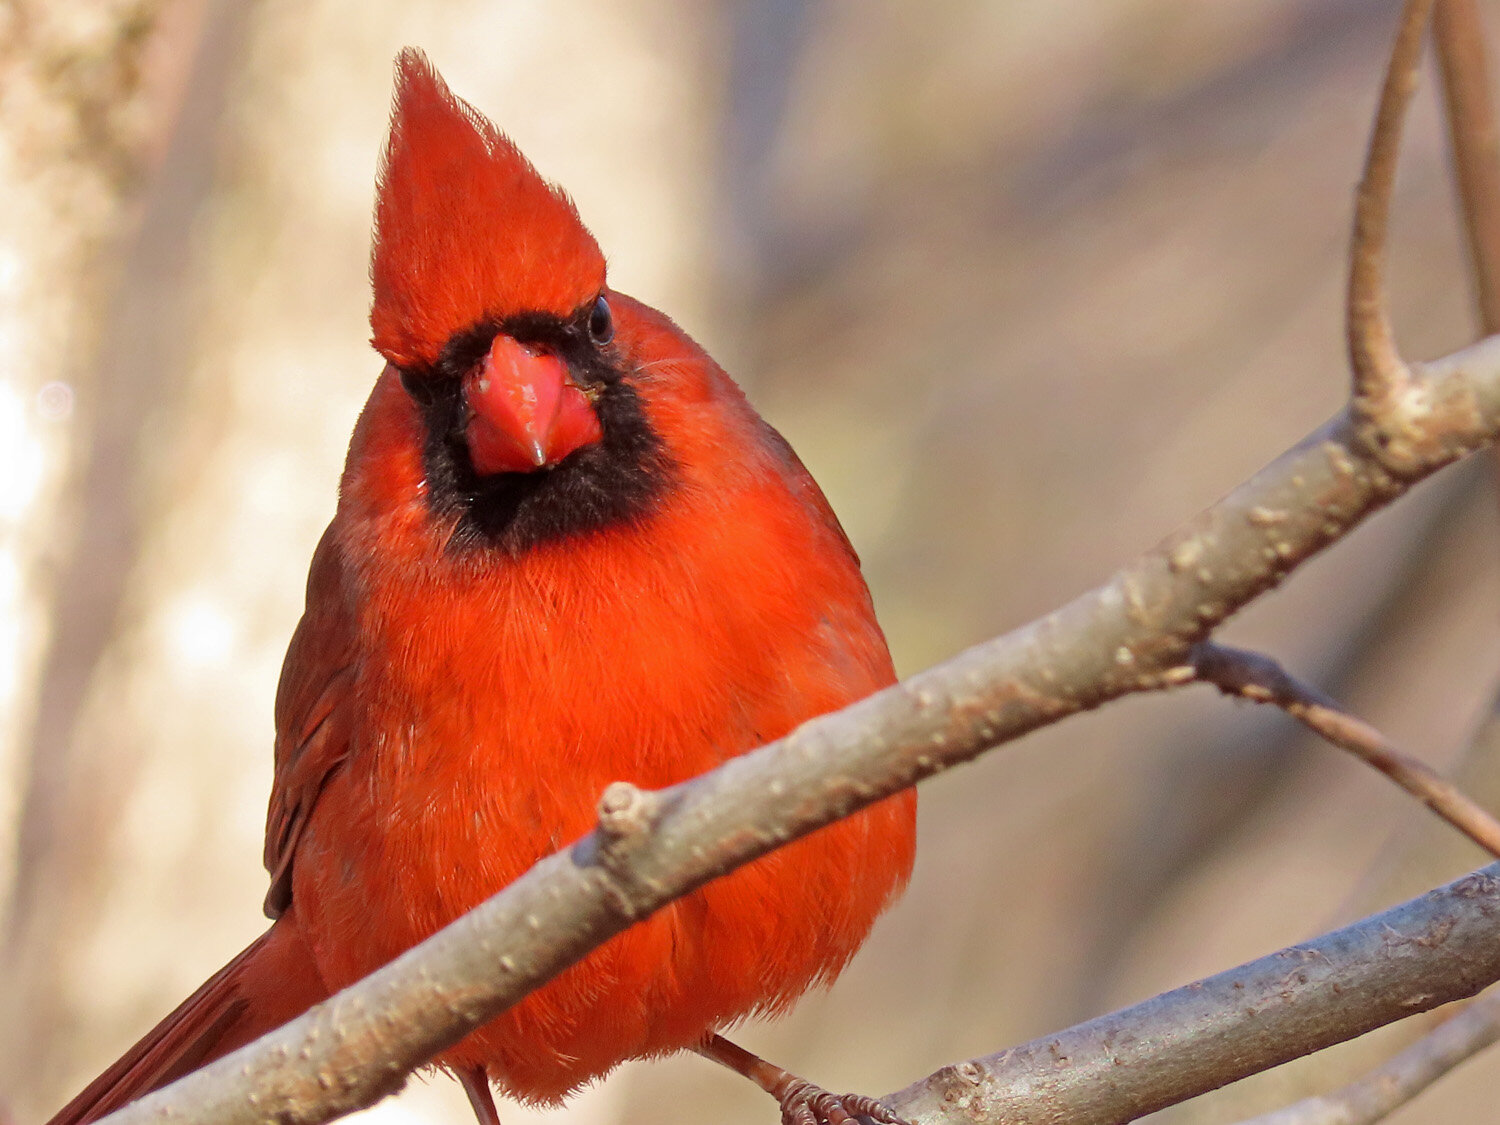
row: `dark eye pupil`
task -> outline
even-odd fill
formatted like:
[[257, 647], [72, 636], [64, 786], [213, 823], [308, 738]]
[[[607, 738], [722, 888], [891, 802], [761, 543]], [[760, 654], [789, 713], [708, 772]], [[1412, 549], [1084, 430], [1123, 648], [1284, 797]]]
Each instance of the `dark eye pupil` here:
[[609, 342], [615, 333], [611, 311], [605, 298], [601, 296], [596, 302], [591, 311], [588, 324], [589, 333], [596, 344], [604, 344]]

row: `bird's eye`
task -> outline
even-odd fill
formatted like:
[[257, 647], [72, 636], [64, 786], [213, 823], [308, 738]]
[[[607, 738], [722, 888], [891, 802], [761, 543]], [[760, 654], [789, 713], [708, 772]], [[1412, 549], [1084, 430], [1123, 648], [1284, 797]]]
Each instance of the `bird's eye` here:
[[614, 335], [614, 326], [611, 310], [605, 298], [601, 295], [595, 303], [590, 313], [588, 321], [588, 331], [594, 344], [601, 346], [610, 342]]

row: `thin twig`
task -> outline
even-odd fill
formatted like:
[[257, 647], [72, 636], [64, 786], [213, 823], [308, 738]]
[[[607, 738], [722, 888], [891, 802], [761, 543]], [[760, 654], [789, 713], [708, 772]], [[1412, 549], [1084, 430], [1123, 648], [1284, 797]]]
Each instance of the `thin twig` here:
[[738, 865], [915, 782], [1044, 725], [1127, 694], [1157, 690], [1191, 679], [1190, 649], [1214, 627], [1437, 467], [1494, 438], [1500, 423], [1500, 338], [1423, 367], [1422, 378], [1436, 400], [1463, 400], [1470, 409], [1410, 415], [1402, 421], [1405, 440], [1422, 455], [1398, 478], [1360, 434], [1352, 410], [1340, 415], [1104, 584], [1045, 618], [985, 644], [672, 790], [641, 794], [643, 827], [627, 840], [601, 830], [544, 861], [512, 886], [377, 973], [271, 1035], [111, 1116], [115, 1125], [142, 1125], [169, 1111], [177, 1120], [240, 1125], [312, 1125], [372, 1103], [399, 1086], [407, 1073], [490, 1019], [637, 919]]
[[1279, 707], [1330, 742], [1346, 750], [1378, 770], [1493, 855], [1500, 857], [1500, 821], [1420, 760], [1395, 748], [1377, 728], [1348, 713], [1313, 687], [1303, 684], [1268, 656], [1206, 642], [1196, 646], [1190, 659], [1199, 679], [1232, 696]]
[[1389, 415], [1411, 376], [1399, 353], [1389, 316], [1385, 284], [1387, 231], [1405, 113], [1416, 86], [1422, 39], [1434, 0], [1408, 0], [1385, 75], [1364, 168], [1356, 196], [1346, 315], [1346, 331], [1353, 376], [1353, 396], [1356, 407], [1369, 416]]
[[1500, 140], [1491, 98], [1491, 84], [1483, 26], [1475, 0], [1438, 0], [1434, 13], [1434, 40], [1444, 92], [1453, 165], [1467, 234], [1467, 243], [1481, 325], [1486, 335], [1500, 331]]
[[1304, 1099], [1273, 1112], [1242, 1121], [1239, 1125], [1372, 1125], [1388, 1116], [1463, 1062], [1500, 1039], [1500, 993], [1492, 993], [1478, 999], [1386, 1063], [1332, 1094]]

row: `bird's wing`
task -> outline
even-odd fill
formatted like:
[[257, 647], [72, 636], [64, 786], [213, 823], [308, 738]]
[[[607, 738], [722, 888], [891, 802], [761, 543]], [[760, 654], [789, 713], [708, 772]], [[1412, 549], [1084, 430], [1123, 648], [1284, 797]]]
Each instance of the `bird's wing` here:
[[346, 567], [331, 526], [321, 539], [311, 561], [304, 614], [291, 640], [278, 688], [275, 712], [276, 729], [275, 770], [268, 812], [264, 859], [272, 880], [264, 905], [268, 917], [278, 917], [291, 901], [291, 868], [302, 831], [327, 780], [348, 755], [351, 729], [351, 698], [357, 661], [357, 625]]

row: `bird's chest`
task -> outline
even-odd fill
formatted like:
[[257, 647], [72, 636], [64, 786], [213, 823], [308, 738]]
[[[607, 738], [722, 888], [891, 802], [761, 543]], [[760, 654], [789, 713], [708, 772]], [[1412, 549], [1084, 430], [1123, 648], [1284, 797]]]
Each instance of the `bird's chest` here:
[[766, 727], [786, 702], [785, 653], [751, 636], [764, 631], [746, 605], [702, 606], [671, 582], [584, 570], [584, 581], [522, 572], [509, 581], [454, 585], [388, 598], [365, 627], [370, 643], [357, 673], [355, 730], [340, 785], [349, 791], [340, 805], [357, 807], [362, 830], [354, 847], [345, 834], [341, 867], [352, 884], [389, 886], [409, 903], [417, 929], [429, 929], [495, 892], [536, 861], [592, 828], [598, 796], [615, 779], [657, 788], [686, 779], [781, 732]]

